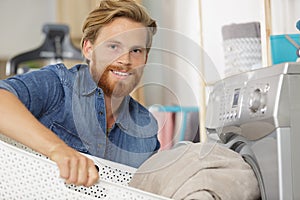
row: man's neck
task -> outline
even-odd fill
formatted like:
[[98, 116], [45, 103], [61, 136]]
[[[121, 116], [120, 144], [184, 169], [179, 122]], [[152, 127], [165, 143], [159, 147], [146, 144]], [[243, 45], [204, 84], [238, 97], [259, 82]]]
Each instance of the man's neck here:
[[106, 108], [106, 116], [107, 128], [112, 128], [117, 118], [120, 106], [124, 98], [125, 97], [119, 98], [112, 97], [110, 96], [104, 95], [105, 102]]

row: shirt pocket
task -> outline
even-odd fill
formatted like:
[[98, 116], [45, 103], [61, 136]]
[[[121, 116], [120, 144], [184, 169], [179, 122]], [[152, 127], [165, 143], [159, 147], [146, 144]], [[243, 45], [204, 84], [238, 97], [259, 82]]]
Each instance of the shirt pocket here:
[[89, 153], [87, 149], [81, 139], [77, 134], [75, 131], [71, 131], [62, 125], [54, 121], [50, 127], [51, 130], [57, 135], [69, 146], [83, 153]]

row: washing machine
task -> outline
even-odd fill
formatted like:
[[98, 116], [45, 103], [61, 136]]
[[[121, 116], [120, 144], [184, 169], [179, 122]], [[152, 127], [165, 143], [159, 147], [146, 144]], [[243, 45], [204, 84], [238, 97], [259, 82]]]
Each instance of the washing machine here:
[[208, 142], [217, 142], [241, 154], [245, 160], [251, 165], [259, 183], [262, 200], [295, 200], [300, 199], [300, 89], [300, 63], [285, 63], [259, 69], [228, 77], [214, 84], [210, 93], [207, 108], [206, 124], [207, 138]]

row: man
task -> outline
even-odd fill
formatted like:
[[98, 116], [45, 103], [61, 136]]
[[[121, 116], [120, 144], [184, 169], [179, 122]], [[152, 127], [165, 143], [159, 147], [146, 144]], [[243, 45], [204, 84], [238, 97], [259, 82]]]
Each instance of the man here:
[[87, 61], [88, 65], [77, 65], [68, 70], [63, 64], [49, 65], [40, 70], [16, 76], [0, 81], [0, 132], [38, 151], [57, 163], [61, 177], [65, 178], [67, 183], [72, 183], [77, 185], [92, 186], [98, 179], [98, 173], [93, 162], [79, 152], [89, 154], [135, 167], [139, 166], [150, 156], [159, 149], [159, 143], [157, 139], [157, 123], [150, 113], [133, 99], [129, 95], [141, 78], [143, 71], [152, 42], [152, 37], [156, 31], [156, 23], [149, 16], [143, 8], [132, 0], [121, 0], [117, 1], [102, 1], [97, 9], [91, 12], [83, 25], [82, 52]]

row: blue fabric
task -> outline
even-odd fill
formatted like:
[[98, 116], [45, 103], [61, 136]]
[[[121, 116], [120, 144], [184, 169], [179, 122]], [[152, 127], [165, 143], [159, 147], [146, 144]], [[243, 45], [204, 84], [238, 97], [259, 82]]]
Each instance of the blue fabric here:
[[107, 134], [106, 125], [106, 118], [104, 96], [102, 91], [93, 80], [91, 76], [87, 65], [77, 65], [68, 70], [63, 64], [56, 64], [47, 66], [39, 70], [12, 77], [5, 80], [0, 80], [0, 87], [10, 91], [15, 94], [39, 121], [55, 133], [70, 146], [81, 152], [124, 164], [134, 167], [138, 167], [149, 157], [159, 149], [160, 145], [157, 136], [158, 129], [156, 120], [149, 111], [129, 96], [126, 96], [120, 107], [120, 112], [112, 129]]

